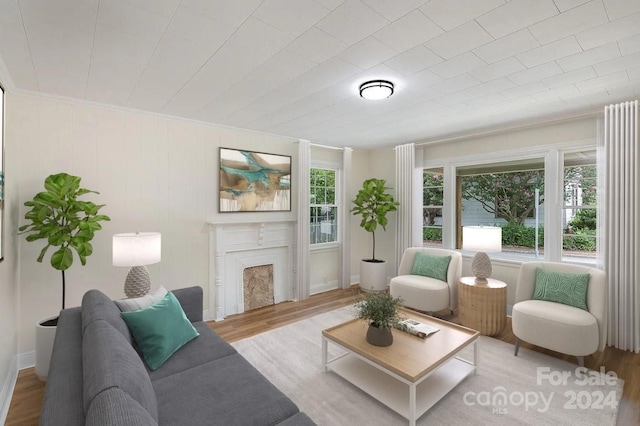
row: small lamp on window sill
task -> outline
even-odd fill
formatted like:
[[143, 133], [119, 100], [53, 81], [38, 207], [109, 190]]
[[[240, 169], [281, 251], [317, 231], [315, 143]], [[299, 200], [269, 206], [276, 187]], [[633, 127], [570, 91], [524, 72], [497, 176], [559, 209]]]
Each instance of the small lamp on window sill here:
[[462, 248], [465, 250], [477, 251], [472, 262], [472, 272], [476, 278], [475, 281], [478, 284], [486, 284], [488, 279], [492, 273], [492, 267], [490, 258], [486, 252], [501, 252], [502, 246], [502, 228], [489, 226], [463, 226], [463, 244]]
[[146, 265], [159, 263], [161, 259], [161, 234], [157, 232], [138, 232], [134, 233], [113, 234], [113, 266], [130, 267], [124, 286], [124, 293], [129, 298], [143, 296], [148, 293], [151, 287], [150, 278]]

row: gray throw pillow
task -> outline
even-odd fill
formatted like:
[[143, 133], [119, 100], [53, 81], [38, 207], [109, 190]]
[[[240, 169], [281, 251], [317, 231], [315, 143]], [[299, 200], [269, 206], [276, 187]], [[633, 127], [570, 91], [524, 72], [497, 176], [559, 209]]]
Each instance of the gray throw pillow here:
[[140, 297], [116, 300], [114, 300], [120, 311], [125, 312], [139, 310], [149, 306], [159, 301], [165, 297], [168, 291], [161, 285], [158, 289], [153, 292], [146, 295]]

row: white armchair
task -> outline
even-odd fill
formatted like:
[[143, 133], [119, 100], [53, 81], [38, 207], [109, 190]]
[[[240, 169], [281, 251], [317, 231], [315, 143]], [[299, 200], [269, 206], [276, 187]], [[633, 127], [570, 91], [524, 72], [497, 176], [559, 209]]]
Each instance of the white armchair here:
[[[398, 275], [390, 280], [390, 294], [394, 297], [402, 297], [405, 306], [425, 312], [435, 312], [448, 309], [452, 312], [457, 308], [457, 288], [461, 277], [462, 257], [459, 252], [445, 249], [421, 247], [413, 247], [405, 250], [398, 271]], [[422, 253], [432, 256], [451, 256], [446, 275], [446, 281], [420, 275], [413, 275], [412, 271], [417, 253]]]
[[[516, 340], [514, 355], [517, 357], [520, 341], [525, 341], [538, 346], [577, 357], [579, 366], [584, 366], [584, 356], [604, 350], [607, 334], [607, 291], [606, 274], [601, 270], [585, 266], [564, 263], [539, 261], [523, 263], [520, 269], [512, 315], [512, 327]], [[537, 267], [556, 272], [572, 274], [590, 274], [586, 302], [587, 310], [565, 304], [542, 300], [532, 300], [535, 287]]]

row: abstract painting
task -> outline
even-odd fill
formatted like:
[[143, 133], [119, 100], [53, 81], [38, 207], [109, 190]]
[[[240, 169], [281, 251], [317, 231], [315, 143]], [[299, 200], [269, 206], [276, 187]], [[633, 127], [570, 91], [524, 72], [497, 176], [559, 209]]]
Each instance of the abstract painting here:
[[220, 148], [219, 199], [219, 212], [284, 211], [291, 211], [291, 157], [289, 156], [225, 148]]

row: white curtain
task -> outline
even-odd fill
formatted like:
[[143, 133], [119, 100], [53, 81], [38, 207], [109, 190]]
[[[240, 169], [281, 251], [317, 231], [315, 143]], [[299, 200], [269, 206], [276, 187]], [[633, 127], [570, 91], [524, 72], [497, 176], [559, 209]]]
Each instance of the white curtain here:
[[296, 257], [296, 261], [297, 292], [296, 296], [297, 300], [303, 300], [309, 298], [310, 288], [310, 213], [309, 204], [310, 194], [309, 190], [310, 184], [310, 142], [306, 140], [299, 140], [298, 171], [298, 216]]
[[399, 205], [397, 213], [396, 254], [396, 269], [399, 267], [402, 256], [406, 248], [411, 247], [413, 242], [412, 231], [413, 203], [413, 181], [415, 165], [415, 145], [412, 143], [395, 146], [396, 168], [396, 192]]
[[349, 189], [351, 180], [352, 148], [345, 147], [343, 151], [342, 174], [340, 182], [341, 186], [339, 205], [339, 211], [338, 215], [340, 222], [339, 231], [340, 229], [340, 266], [341, 288], [349, 288], [351, 283], [350, 238], [350, 228], [351, 212], [350, 214], [352, 195]]
[[602, 250], [604, 254], [604, 269], [607, 274], [609, 287], [609, 313], [608, 344], [620, 349], [640, 352], [640, 187], [639, 172], [640, 162], [638, 142], [638, 101], [633, 101], [605, 107], [604, 128], [604, 154], [605, 158], [604, 195], [604, 234]]

